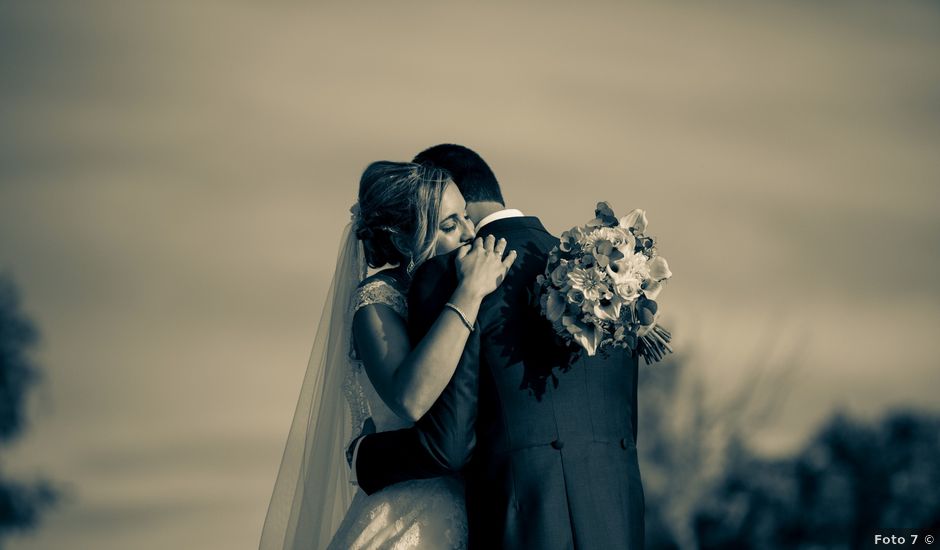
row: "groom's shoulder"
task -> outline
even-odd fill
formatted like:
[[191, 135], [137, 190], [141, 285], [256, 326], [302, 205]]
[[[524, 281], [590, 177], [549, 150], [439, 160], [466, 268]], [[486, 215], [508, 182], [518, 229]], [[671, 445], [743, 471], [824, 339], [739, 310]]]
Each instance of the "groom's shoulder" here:
[[457, 279], [452, 254], [433, 257], [425, 262], [414, 272], [408, 295], [409, 318], [408, 329], [413, 342], [417, 342], [426, 334], [456, 286]]
[[413, 275], [409, 295], [420, 300], [446, 284], [451, 279], [456, 279], [456, 273], [455, 258], [458, 251], [456, 250], [450, 253], [432, 257], [420, 265]]
[[422, 280], [433, 279], [442, 276], [448, 272], [455, 269], [455, 258], [460, 250], [455, 250], [449, 253], [435, 256], [422, 263], [413, 275], [413, 281], [418, 282]]

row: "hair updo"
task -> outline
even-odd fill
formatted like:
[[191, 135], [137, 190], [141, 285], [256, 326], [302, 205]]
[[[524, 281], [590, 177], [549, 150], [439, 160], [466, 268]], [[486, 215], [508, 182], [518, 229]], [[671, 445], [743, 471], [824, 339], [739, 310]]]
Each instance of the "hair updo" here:
[[413, 163], [378, 161], [369, 165], [361, 176], [358, 197], [359, 212], [355, 235], [363, 242], [366, 260], [370, 267], [377, 268], [387, 265], [403, 265], [415, 267], [433, 255], [442, 194], [444, 189], [451, 180], [449, 173], [445, 170]]

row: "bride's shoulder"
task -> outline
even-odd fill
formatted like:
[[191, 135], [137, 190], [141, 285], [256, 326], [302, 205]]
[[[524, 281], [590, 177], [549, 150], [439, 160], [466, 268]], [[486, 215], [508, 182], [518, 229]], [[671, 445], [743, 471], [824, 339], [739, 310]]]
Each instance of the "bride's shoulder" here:
[[404, 317], [407, 312], [407, 306], [406, 291], [401, 283], [394, 275], [384, 272], [379, 272], [363, 280], [356, 289], [354, 295], [354, 310], [357, 311], [366, 306], [379, 304], [388, 306]]

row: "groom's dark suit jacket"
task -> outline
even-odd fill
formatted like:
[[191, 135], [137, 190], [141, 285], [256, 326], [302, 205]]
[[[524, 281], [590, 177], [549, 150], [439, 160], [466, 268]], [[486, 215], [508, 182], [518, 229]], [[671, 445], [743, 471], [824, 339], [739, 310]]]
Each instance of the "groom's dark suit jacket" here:
[[[636, 454], [637, 358], [619, 350], [607, 357], [588, 357], [556, 344], [550, 324], [541, 317], [531, 297], [537, 275], [544, 271], [549, 251], [559, 242], [533, 217], [499, 219], [481, 228], [478, 236], [503, 236], [519, 255], [502, 285], [484, 301], [453, 378], [431, 410], [411, 428], [366, 436], [360, 444], [356, 466], [359, 485], [369, 494], [402, 480], [433, 477], [462, 470], [465, 474], [471, 548], [594, 549], [642, 549], [644, 538], [644, 498]], [[421, 339], [439, 315], [458, 283], [452, 254], [427, 261], [416, 273], [409, 296], [409, 324], [414, 342]]]

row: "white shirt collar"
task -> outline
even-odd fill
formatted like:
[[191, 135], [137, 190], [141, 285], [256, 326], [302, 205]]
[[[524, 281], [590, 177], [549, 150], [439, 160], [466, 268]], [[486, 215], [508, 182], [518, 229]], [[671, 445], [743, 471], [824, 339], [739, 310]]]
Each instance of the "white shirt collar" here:
[[495, 221], [508, 218], [523, 217], [524, 215], [522, 212], [516, 209], [504, 209], [492, 213], [484, 217], [476, 226], [476, 231], [479, 232], [485, 225]]

